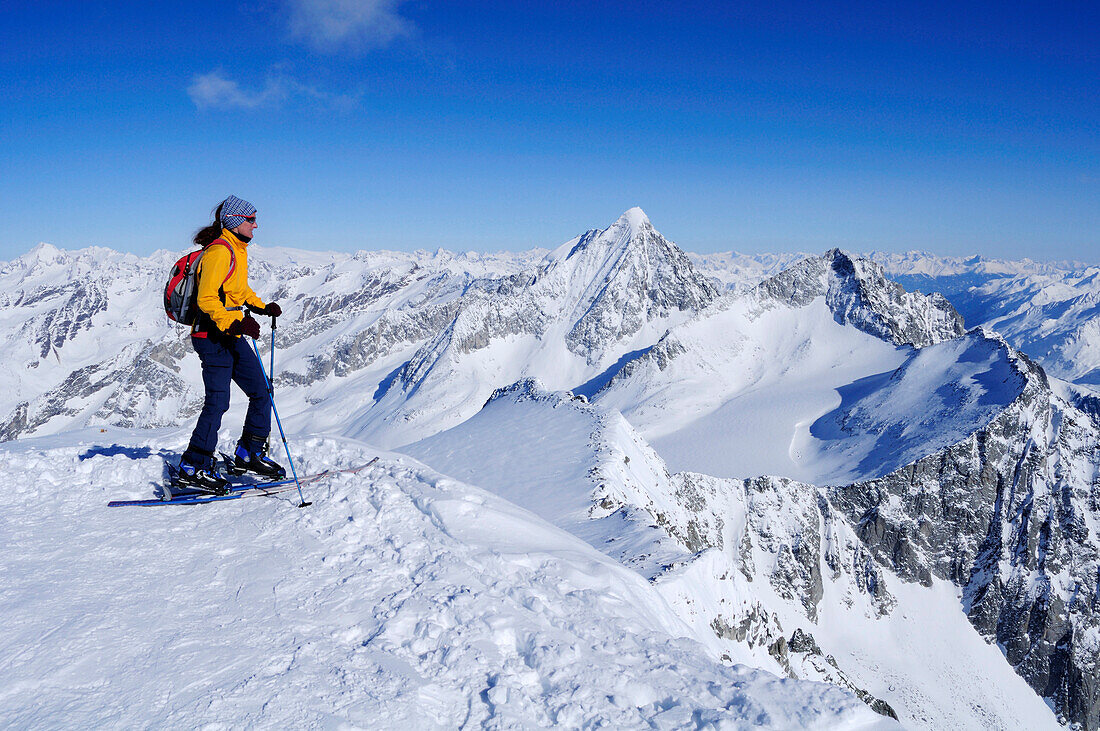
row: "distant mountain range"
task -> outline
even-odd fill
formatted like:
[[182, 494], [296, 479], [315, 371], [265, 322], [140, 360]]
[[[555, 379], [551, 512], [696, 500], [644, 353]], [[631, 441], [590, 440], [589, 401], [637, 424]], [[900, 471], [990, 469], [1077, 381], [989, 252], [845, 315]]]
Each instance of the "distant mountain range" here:
[[[715, 658], [838, 685], [907, 725], [945, 729], [1071, 724], [1100, 730], [1100, 347], [1100, 267], [832, 250], [820, 255], [689, 255], [663, 237], [636, 207], [604, 229], [593, 229], [551, 250], [499, 255], [371, 252], [325, 254], [258, 247], [250, 260], [252, 287], [283, 306], [276, 342], [276, 395], [289, 431], [345, 437], [405, 453], [438, 470], [496, 493], [582, 539], [654, 584]], [[44, 244], [0, 268], [0, 334], [6, 350], [0, 406], [0, 439], [58, 434], [89, 426], [176, 427], [194, 419], [203, 398], [198, 363], [184, 331], [166, 322], [158, 301], [174, 251], [141, 258], [104, 249], [63, 252]]]

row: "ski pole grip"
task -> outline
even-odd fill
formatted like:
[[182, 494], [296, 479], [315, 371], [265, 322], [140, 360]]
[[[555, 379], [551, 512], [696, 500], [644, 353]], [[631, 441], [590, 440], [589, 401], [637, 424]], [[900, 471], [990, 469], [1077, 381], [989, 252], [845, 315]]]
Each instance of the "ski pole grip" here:
[[271, 317], [271, 328], [273, 331], [276, 330], [276, 324], [277, 318], [274, 314]]

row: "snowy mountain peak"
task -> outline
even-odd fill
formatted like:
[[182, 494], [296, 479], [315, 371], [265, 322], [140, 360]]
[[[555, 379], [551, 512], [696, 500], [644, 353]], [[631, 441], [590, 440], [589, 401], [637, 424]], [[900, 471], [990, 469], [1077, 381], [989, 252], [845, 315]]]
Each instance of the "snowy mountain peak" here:
[[0, 275], [16, 274], [21, 277], [34, 272], [41, 268], [63, 263], [69, 258], [68, 253], [46, 242], [41, 242], [24, 254], [8, 262], [0, 262]]
[[776, 300], [790, 306], [801, 307], [822, 296], [839, 324], [850, 324], [866, 332], [898, 345], [908, 344], [921, 347], [957, 337], [965, 332], [962, 318], [950, 303], [940, 294], [926, 295], [906, 292], [901, 285], [887, 278], [882, 266], [868, 259], [854, 257], [838, 249], [832, 249], [820, 257], [809, 258], [758, 285], [756, 294], [765, 300]]
[[700, 310], [718, 296], [718, 289], [709, 278], [697, 272], [684, 252], [656, 231], [640, 207], [624, 212], [608, 229], [591, 230], [563, 245], [546, 257], [542, 268], [543, 286], [565, 293], [564, 321], [572, 324], [567, 340], [570, 350], [594, 364], [603, 352], [605, 345], [639, 333], [647, 324]]
[[639, 232], [648, 229], [652, 230], [652, 224], [643, 210], [639, 207], [632, 207], [622, 214], [615, 225], [625, 223], [635, 232]]
[[571, 259], [578, 254], [584, 254], [589, 257], [604, 258], [611, 256], [620, 256], [632, 249], [644, 248], [647, 241], [651, 236], [663, 244], [665, 248], [678, 249], [657, 232], [641, 208], [635, 207], [623, 213], [613, 224], [602, 230], [593, 229], [578, 237], [567, 242], [547, 256], [546, 261], [548, 263]]
[[27, 253], [18, 259], [27, 266], [32, 266], [39, 263], [51, 263], [55, 262], [64, 255], [64, 252], [51, 244], [44, 242], [40, 242]]

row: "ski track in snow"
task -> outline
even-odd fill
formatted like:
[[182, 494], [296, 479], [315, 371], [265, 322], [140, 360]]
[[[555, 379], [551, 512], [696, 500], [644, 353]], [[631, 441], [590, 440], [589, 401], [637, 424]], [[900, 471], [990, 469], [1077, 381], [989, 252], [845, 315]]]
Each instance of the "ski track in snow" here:
[[[651, 584], [588, 545], [499, 497], [437, 474], [406, 457], [381, 452], [381, 461], [358, 475], [339, 475], [307, 489], [314, 506], [297, 511], [295, 494], [209, 505], [107, 509], [108, 499], [148, 497], [181, 436], [111, 430], [74, 446], [70, 435], [0, 445], [0, 472], [9, 488], [0, 526], [6, 548], [0, 573], [1, 663], [0, 712], [10, 727], [206, 727], [521, 728], [545, 726], [639, 728], [887, 728], [893, 724], [834, 686], [788, 680], [742, 666], [726, 667], [713, 660], [688, 634]], [[295, 440], [304, 455], [299, 472], [362, 464], [378, 453], [351, 441]]]

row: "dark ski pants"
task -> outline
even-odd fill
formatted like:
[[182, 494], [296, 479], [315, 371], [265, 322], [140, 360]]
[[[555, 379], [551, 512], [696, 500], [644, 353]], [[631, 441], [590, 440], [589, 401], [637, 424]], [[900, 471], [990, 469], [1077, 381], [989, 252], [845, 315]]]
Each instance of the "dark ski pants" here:
[[244, 423], [243, 436], [258, 442], [266, 441], [270, 431], [271, 408], [266, 381], [256, 354], [244, 337], [192, 338], [192, 345], [200, 357], [205, 393], [204, 405], [184, 456], [185, 461], [195, 464], [207, 463], [214, 458], [222, 418], [230, 404], [230, 382], [236, 383], [250, 399]]

